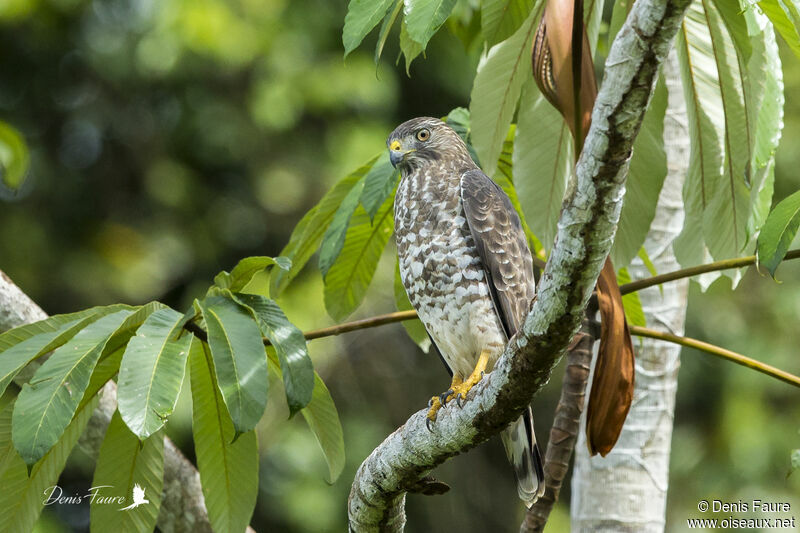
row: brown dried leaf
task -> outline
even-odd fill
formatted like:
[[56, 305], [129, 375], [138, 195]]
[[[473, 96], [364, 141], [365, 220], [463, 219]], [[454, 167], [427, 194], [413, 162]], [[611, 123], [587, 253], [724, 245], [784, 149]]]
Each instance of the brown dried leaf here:
[[632, 403], [634, 382], [634, 355], [631, 337], [625, 317], [621, 295], [611, 259], [607, 259], [597, 283], [597, 293], [602, 326], [600, 344], [587, 410], [587, 445], [592, 456], [599, 452], [603, 457], [610, 452], [617, 440]]

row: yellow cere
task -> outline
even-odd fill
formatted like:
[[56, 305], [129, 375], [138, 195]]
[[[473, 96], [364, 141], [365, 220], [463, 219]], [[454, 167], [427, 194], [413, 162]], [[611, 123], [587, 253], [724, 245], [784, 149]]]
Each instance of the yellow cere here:
[[390, 148], [392, 151], [396, 151], [400, 150], [401, 146], [399, 140], [395, 140], [391, 143]]

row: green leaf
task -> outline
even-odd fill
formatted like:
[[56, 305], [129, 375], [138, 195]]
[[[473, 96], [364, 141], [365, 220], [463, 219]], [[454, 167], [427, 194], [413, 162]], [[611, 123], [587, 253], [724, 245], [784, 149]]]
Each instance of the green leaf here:
[[377, 66], [382, 54], [383, 49], [392, 27], [394, 24], [403, 6], [403, 0], [393, 0], [395, 4], [394, 7], [389, 10], [384, 18], [379, 32], [379, 36], [375, 51], [374, 60]]
[[459, 107], [454, 109], [445, 117], [445, 121], [462, 139], [466, 143], [469, 153], [476, 165], [480, 166], [480, 160], [472, 145], [471, 132], [471, 121], [469, 109]]
[[[142, 442], [126, 425], [117, 411], [113, 416], [107, 429], [100, 450], [91, 487], [97, 487], [97, 498], [91, 503], [90, 512], [91, 531], [101, 532], [117, 530], [127, 532], [152, 532], [155, 527], [161, 503], [164, 467], [164, 438], [162, 433], [155, 434]], [[143, 490], [146, 503], [130, 508], [135, 502], [132, 495], [136, 487]], [[115, 497], [122, 498], [114, 503], [102, 502], [99, 498], [111, 498]]]
[[525, 84], [522, 96], [513, 153], [514, 183], [522, 209], [533, 233], [540, 239], [546, 249], [551, 249], [556, 233], [556, 224], [560, 213], [567, 182], [574, 169], [573, 141], [570, 131], [560, 114], [544, 99], [531, 78]]
[[255, 432], [249, 431], [234, 439], [237, 433], [220, 392], [214, 382], [213, 363], [204, 343], [196, 339], [192, 343], [190, 354], [192, 409], [192, 430], [199, 473], [209, 519], [213, 530], [221, 532], [245, 531], [254, 510], [258, 493], [258, 450]]
[[350, 221], [359, 204], [359, 200], [364, 189], [365, 180], [363, 179], [354, 186], [343, 200], [335, 214], [330, 225], [325, 233], [320, 247], [319, 262], [319, 270], [324, 278], [341, 253]]
[[393, 2], [393, 0], [350, 0], [347, 13], [345, 17], [342, 36], [342, 40], [345, 50], [344, 55], [345, 57], [361, 43], [366, 35], [383, 19]]
[[9, 391], [0, 396], [0, 480], [8, 468], [15, 463], [15, 459], [22, 463], [14, 448], [12, 438], [12, 418], [13, 406], [16, 396]]
[[[622, 296], [623, 306], [627, 322], [632, 325], [646, 327], [646, 319], [638, 293], [634, 292]], [[620, 268], [617, 273], [617, 281], [620, 286], [627, 283], [631, 282], [631, 278], [629, 273], [626, 268]]]
[[364, 208], [357, 209], [352, 218], [341, 253], [336, 261], [331, 267], [325, 279], [324, 297], [326, 310], [331, 317], [338, 321], [347, 317], [360, 305], [371, 281], [382, 253], [393, 231], [393, 207], [394, 193], [383, 202], [372, 223]]
[[[431, 346], [431, 341], [426, 329], [419, 319], [402, 321], [402, 324], [410, 338], [421, 348], [423, 352], [428, 353]], [[395, 261], [394, 293], [396, 308], [399, 311], [413, 310], [413, 306], [410, 302], [400, 276], [399, 263]]]
[[516, 108], [524, 81], [531, 79], [530, 72], [530, 51], [540, 9], [534, 9], [523, 24], [512, 36], [488, 50], [481, 58], [473, 85], [470, 100], [470, 108], [473, 144], [487, 175], [493, 173]]
[[337, 410], [328, 390], [321, 378], [315, 372], [315, 380], [312, 399], [308, 406], [301, 411], [309, 427], [316, 438], [325, 457], [329, 471], [328, 483], [334, 483], [344, 469], [345, 459], [343, 433]]
[[35, 463], [56, 443], [70, 422], [83, 396], [93, 371], [111, 336], [123, 323], [132, 311], [123, 310], [108, 315], [87, 326], [64, 345], [54, 351], [50, 358], [37, 370], [30, 382], [23, 386], [15, 406], [13, 417], [13, 433], [14, 445], [28, 465]]
[[364, 179], [364, 186], [360, 198], [360, 202], [370, 217], [371, 222], [381, 206], [394, 189], [397, 183], [399, 176], [399, 171], [394, 168], [390, 163], [388, 150], [385, 150], [379, 155], [377, 160]]
[[191, 335], [183, 335], [178, 338], [183, 326], [183, 314], [168, 308], [157, 311], [150, 315], [127, 345], [123, 356], [118, 378], [118, 407], [122, 418], [130, 429], [141, 439], [145, 439], [160, 429], [174, 409], [184, 376]]
[[[655, 276], [658, 275], [657, 271], [648, 254], [643, 245], [637, 254], [637, 255], [642, 261], [651, 276]], [[658, 286], [661, 288], [661, 285]]]
[[608, 30], [607, 50], [610, 50], [612, 44], [618, 33], [625, 21], [634, 1], [632, 0], [617, 0], [613, 2], [613, 8]]
[[98, 402], [96, 397], [84, 406], [80, 408], [59, 439], [40, 460], [32, 466], [29, 477], [25, 462], [14, 451], [7, 463], [7, 467], [0, 477], [0, 485], [3, 489], [0, 493], [0, 531], [26, 533], [32, 531], [46, 499], [50, 494], [50, 488], [56, 484], [69, 455], [85, 428]]
[[199, 302], [208, 330], [208, 342], [213, 360], [217, 384], [233, 421], [237, 435], [252, 430], [263, 415], [267, 403], [268, 381], [266, 355], [259, 327], [248, 310], [231, 299], [221, 296], [211, 296]]
[[534, 4], [534, 0], [485, 0], [481, 6], [481, 17], [482, 33], [486, 42], [490, 47], [504, 40], [514, 34], [527, 18]]
[[77, 319], [61, 324], [57, 330], [37, 334], [7, 349], [0, 354], [0, 395], [4, 392], [16, 375], [30, 362], [64, 344], [76, 334], [94, 320], [94, 316], [89, 316], [82, 319]]
[[615, 266], [619, 268], [628, 265], [642, 247], [655, 215], [656, 206], [667, 171], [667, 164], [663, 136], [664, 119], [667, 103], [667, 90], [663, 78], [659, 77], [641, 128], [635, 140], [628, 173], [625, 198], [620, 216], [616, 237], [611, 252], [611, 257]]
[[759, 263], [765, 266], [773, 277], [778, 266], [785, 256], [800, 227], [800, 190], [779, 202], [769, 215], [758, 238], [757, 253]]
[[797, 57], [800, 58], [800, 15], [792, 0], [761, 0], [757, 4], [767, 16]]
[[216, 286], [224, 289], [228, 289], [233, 292], [239, 292], [249, 283], [255, 274], [271, 266], [276, 265], [282, 270], [286, 272], [290, 271], [292, 264], [290, 258], [282, 257], [254, 256], [241, 259], [231, 272], [222, 271], [213, 279]]
[[28, 149], [22, 137], [17, 130], [0, 120], [0, 182], [12, 191], [18, 191], [27, 177], [30, 164], [30, 158]]
[[605, 0], [584, 0], [584, 15], [585, 29], [591, 52], [596, 55], [597, 46], [603, 14]]
[[308, 353], [306, 341], [302, 331], [289, 321], [281, 309], [274, 301], [259, 295], [240, 294], [236, 296], [237, 301], [251, 309], [257, 321], [264, 336], [268, 338], [275, 350], [280, 363], [281, 371], [291, 417], [310, 402], [314, 385], [314, 374], [313, 365]]
[[323, 196], [319, 203], [306, 214], [297, 225], [293, 231], [289, 241], [280, 254], [290, 259], [292, 263], [291, 269], [287, 272], [281, 270], [273, 271], [271, 277], [270, 296], [276, 298], [299, 273], [319, 247], [321, 240], [343, 200], [353, 187], [357, 185], [373, 165], [377, 157], [374, 157], [367, 163], [341, 180]]
[[792, 451], [791, 456], [791, 464], [792, 470], [795, 470], [800, 469], [800, 449], [796, 449]]
[[422, 53], [424, 49], [422, 45], [409, 36], [406, 24], [404, 20], [401, 24], [401, 29], [399, 41], [402, 54], [405, 58], [406, 75], [410, 76], [410, 66], [414, 59]]
[[457, 0], [404, 0], [404, 20], [407, 26], [408, 35], [415, 41], [420, 44], [424, 51], [430, 39], [438, 30], [448, 17], [455, 6]]

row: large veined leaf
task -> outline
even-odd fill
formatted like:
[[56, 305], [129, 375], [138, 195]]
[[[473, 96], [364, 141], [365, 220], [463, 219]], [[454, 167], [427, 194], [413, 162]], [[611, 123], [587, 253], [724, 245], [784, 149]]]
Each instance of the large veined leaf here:
[[13, 438], [15, 447], [27, 464], [34, 464], [56, 443], [70, 422], [84, 394], [92, 373], [112, 334], [120, 327], [132, 311], [122, 310], [103, 317], [86, 327], [65, 344], [53, 352], [51, 356], [36, 372], [30, 382], [23, 385], [14, 409], [13, 420]]
[[291, 260], [285, 257], [254, 256], [241, 259], [230, 273], [224, 271], [215, 276], [214, 281], [216, 286], [224, 289], [228, 289], [233, 292], [239, 292], [248, 284], [257, 273], [269, 267], [276, 266], [287, 272], [291, 269]]
[[364, 179], [364, 187], [359, 201], [369, 215], [372, 221], [381, 206], [394, 189], [399, 177], [399, 171], [394, 168], [390, 162], [388, 150], [385, 150], [379, 155], [377, 160]]
[[479, 157], [485, 172], [490, 176], [494, 173], [497, 161], [525, 81], [530, 79], [530, 51], [540, 9], [533, 9], [526, 20], [512, 36], [491, 48], [481, 58], [471, 92], [470, 109], [473, 145]]
[[281, 372], [291, 416], [308, 404], [311, 399], [314, 385], [314, 373], [312, 361], [309, 356], [305, 338], [301, 330], [291, 323], [280, 308], [273, 300], [257, 295], [242, 294], [235, 297], [238, 301], [252, 310], [262, 332], [270, 341], [276, 352], [280, 365]]
[[[164, 458], [164, 438], [162, 433], [153, 435], [142, 442], [125, 424], [117, 411], [112, 417], [100, 449], [91, 487], [97, 487], [97, 498], [91, 503], [90, 512], [91, 531], [104, 532], [117, 530], [127, 532], [150, 532], [154, 530], [160, 508], [163, 484]], [[134, 507], [139, 502], [134, 496], [134, 491], [142, 491], [146, 502]], [[104, 502], [103, 497], [123, 497], [114, 503]]]
[[118, 406], [121, 417], [134, 434], [144, 440], [161, 428], [174, 409], [185, 373], [186, 361], [192, 336], [188, 334], [179, 337], [183, 326], [183, 315], [168, 308], [153, 312], [138, 330], [125, 349], [119, 373], [118, 386]]
[[626, 192], [611, 256], [615, 266], [622, 267], [627, 266], [640, 250], [648, 233], [654, 217], [659, 196], [667, 171], [667, 164], [663, 138], [664, 119], [667, 103], [667, 90], [663, 78], [659, 78], [639, 132], [635, 140], [626, 183]]
[[315, 383], [311, 402], [301, 411], [312, 432], [315, 436], [325, 457], [329, 470], [329, 483], [333, 483], [340, 476], [345, 464], [343, 433], [337, 410], [328, 390], [321, 378], [315, 372]]
[[556, 232], [556, 224], [561, 210], [566, 184], [574, 166], [573, 143], [571, 132], [559, 112], [548, 103], [531, 78], [524, 85], [515, 137], [513, 155], [514, 183], [525, 218], [533, 233], [539, 238], [546, 249], [551, 249]]
[[213, 361], [218, 386], [238, 435], [253, 429], [263, 414], [267, 403], [268, 383], [266, 356], [260, 330], [253, 317], [247, 309], [229, 298], [222, 296], [211, 296], [199, 302], [208, 330], [208, 341]]
[[[408, 335], [425, 353], [429, 352], [431, 345], [431, 341], [426, 329], [419, 319], [402, 321], [402, 324]], [[399, 269], [399, 263], [395, 263], [394, 291], [396, 310], [401, 311], [412, 310], [413, 308], [401, 279]]]
[[3, 122], [0, 122], [0, 182], [12, 191], [16, 191], [21, 187], [27, 176], [30, 163], [30, 157], [28, 149], [22, 137], [18, 131]]
[[336, 261], [343, 248], [347, 231], [352, 217], [357, 208], [364, 189], [365, 179], [362, 179], [351, 189], [341, 203], [323, 237], [320, 248], [318, 267], [324, 279], [330, 268]]
[[758, 239], [757, 252], [759, 263], [765, 266], [773, 277], [778, 266], [785, 256], [800, 227], [800, 190], [780, 201], [769, 215], [762, 229]]
[[534, 0], [487, 0], [481, 3], [481, 19], [482, 33], [487, 44], [492, 46], [511, 36], [521, 26], [528, 16], [534, 4]]
[[288, 243], [279, 255], [289, 258], [293, 264], [288, 272], [278, 270], [272, 273], [270, 281], [270, 293], [271, 297], [277, 297], [296, 276], [320, 246], [320, 242], [331, 222], [341, 203], [355, 185], [360, 182], [375, 162], [375, 158], [341, 180], [323, 196], [319, 203], [304, 216], [294, 229]]
[[415, 41], [420, 44], [423, 50], [425, 49], [429, 40], [436, 32], [446, 20], [455, 6], [457, 0], [404, 0], [404, 18], [409, 36]]
[[406, 74], [410, 76], [410, 66], [414, 59], [420, 55], [423, 51], [422, 45], [410, 37], [405, 21], [402, 21], [399, 40], [401, 52], [405, 59]]
[[[754, 32], [751, 36], [752, 53], [749, 60], [745, 61], [748, 50], [742, 48], [740, 32], [742, 24], [730, 17], [756, 17], [752, 12], [736, 13], [726, 9], [724, 20], [714, 3], [709, 0], [692, 3], [679, 33], [678, 52], [689, 119], [689, 131], [692, 142], [689, 173], [684, 188], [684, 199], [687, 217], [683, 232], [676, 242], [676, 254], [681, 264], [703, 262], [709, 253], [715, 259], [738, 256], [748, 245], [755, 229], [752, 219], [753, 211], [762, 203], [772, 187], [768, 162], [758, 162], [758, 152], [777, 141], [780, 125], [775, 123], [769, 128], [760, 127], [757, 113], [762, 105], [772, 105], [765, 96], [767, 87], [773, 74], [767, 71], [771, 49], [769, 42], [774, 39], [770, 31], [760, 31], [756, 23], [745, 25]], [[693, 225], [699, 223], [703, 226], [702, 238]], [[735, 271], [730, 274], [737, 281], [739, 273]]]
[[605, 0], [584, 0], [584, 15], [585, 29], [592, 53], [596, 53], [598, 39], [603, 15]]
[[7, 349], [0, 354], [0, 395], [4, 392], [11, 381], [29, 362], [62, 345], [70, 339], [78, 332], [94, 320], [93, 315], [82, 319], [77, 319], [64, 323], [56, 330], [35, 335]]
[[13, 404], [17, 397], [9, 391], [0, 396], [0, 480], [7, 468], [13, 464], [15, 458], [19, 459], [16, 451], [13, 446], [12, 435], [12, 420]]
[[[632, 292], [622, 296], [623, 307], [628, 324], [639, 326], [646, 326], [646, 319], [639, 296], [637, 292]], [[617, 281], [620, 286], [625, 284], [631, 282], [631, 277], [627, 269], [623, 267], [617, 273]]]
[[394, 196], [392, 193], [384, 202], [372, 222], [364, 209], [359, 207], [354, 214], [347, 232], [342, 252], [329, 270], [325, 280], [324, 298], [326, 309], [331, 317], [338, 321], [347, 317], [360, 305], [377, 267], [381, 255], [393, 231], [393, 204]]
[[245, 530], [255, 507], [258, 491], [258, 452], [255, 432], [249, 431], [234, 439], [237, 433], [219, 390], [214, 384], [213, 365], [210, 354], [205, 351], [201, 342], [193, 340], [190, 355], [192, 404], [192, 430], [199, 473], [209, 520], [214, 531], [241, 532]]
[[767, 16], [795, 54], [800, 58], [800, 10], [793, 0], [759, 0], [758, 5]]
[[78, 411], [54, 446], [37, 462], [32, 466], [29, 474], [24, 460], [15, 452], [9, 458], [6, 469], [0, 476], [0, 510], [0, 531], [11, 533], [27, 533], [32, 531], [45, 502], [50, 497], [70, 453], [86, 426], [98, 402], [95, 397]]
[[383, 19], [393, 2], [393, 0], [351, 0], [348, 6], [348, 10], [345, 17], [342, 37], [342, 41], [345, 49], [345, 57], [361, 43], [366, 35]]

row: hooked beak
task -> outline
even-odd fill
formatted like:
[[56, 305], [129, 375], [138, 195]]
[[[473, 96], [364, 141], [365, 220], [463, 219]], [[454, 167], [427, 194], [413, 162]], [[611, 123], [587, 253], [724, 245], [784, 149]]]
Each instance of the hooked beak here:
[[403, 150], [400, 140], [393, 140], [389, 146], [390, 158], [391, 165], [396, 168], [399, 163], [403, 160], [405, 155], [409, 152], [414, 150]]

